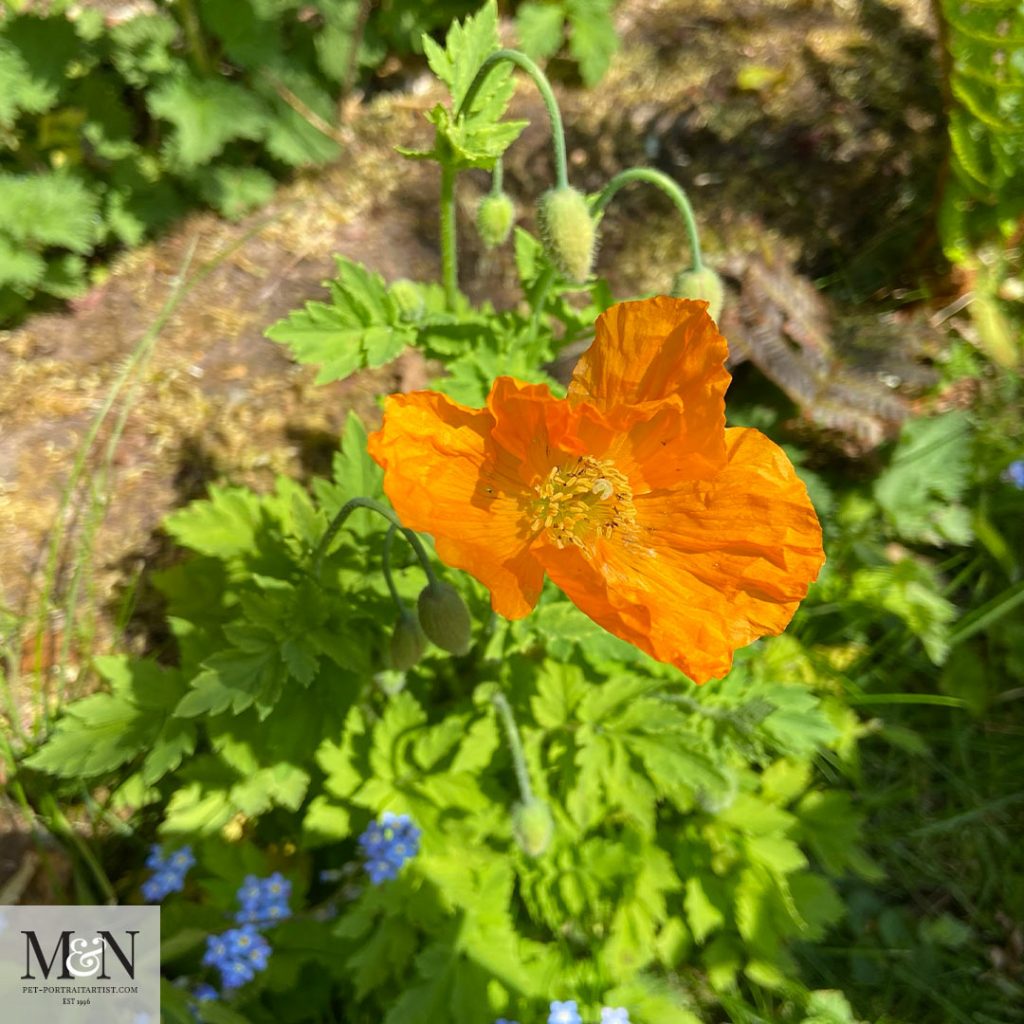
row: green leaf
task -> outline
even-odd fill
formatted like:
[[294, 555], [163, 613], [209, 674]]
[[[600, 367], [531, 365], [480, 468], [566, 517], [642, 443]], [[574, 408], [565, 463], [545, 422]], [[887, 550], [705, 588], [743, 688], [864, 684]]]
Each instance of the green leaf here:
[[257, 89], [271, 110], [266, 123], [265, 142], [268, 152], [277, 159], [292, 167], [315, 166], [336, 159], [341, 151], [339, 143], [322, 129], [335, 123], [337, 115], [336, 106], [332, 97], [313, 76], [298, 68], [279, 65], [258, 80]]
[[685, 908], [689, 927], [698, 943], [703, 943], [706, 938], [725, 923], [725, 911], [724, 898], [717, 885], [709, 892], [705, 887], [705, 881], [699, 876], [693, 875], [685, 881]]
[[476, 167], [491, 168], [496, 160], [521, 132], [525, 122], [500, 122], [514, 91], [511, 65], [505, 61], [490, 71], [466, 110], [459, 112], [470, 85], [486, 58], [501, 46], [497, 30], [497, 8], [494, 0], [489, 0], [477, 13], [451, 25], [443, 49], [428, 36], [424, 36], [423, 45], [431, 69], [448, 88], [451, 96], [450, 109], [438, 104], [426, 116], [437, 128], [433, 150], [427, 152], [401, 151], [411, 157], [437, 159], [458, 169]]
[[173, 512], [164, 520], [163, 528], [178, 543], [200, 553], [226, 560], [254, 552], [257, 548], [256, 535], [262, 521], [261, 501], [256, 494], [245, 488], [220, 488], [211, 485], [209, 499], [193, 502]]
[[13, 241], [66, 248], [78, 253], [89, 253], [96, 243], [99, 231], [98, 197], [78, 178], [64, 172], [39, 172], [31, 175], [0, 174], [0, 230]]
[[571, 28], [569, 44], [570, 52], [579, 65], [584, 84], [591, 87], [597, 84], [604, 75], [619, 44], [612, 17], [613, 0], [568, 0], [568, 11]]
[[46, 269], [46, 263], [38, 253], [21, 246], [17, 246], [0, 234], [0, 286], [6, 285], [18, 288], [27, 288], [40, 283]]
[[560, 49], [564, 36], [565, 13], [560, 5], [551, 3], [525, 2], [518, 7], [516, 14], [516, 28], [522, 50], [535, 60], [543, 60], [552, 56]]
[[297, 362], [321, 365], [316, 383], [323, 384], [346, 378], [359, 369], [382, 365], [397, 357], [405, 347], [415, 342], [416, 329], [402, 319], [401, 312], [380, 275], [368, 270], [360, 264], [337, 257], [338, 275], [330, 284], [332, 303], [308, 302], [305, 307], [271, 326], [265, 335], [272, 340], [287, 345]]
[[230, 709], [237, 714], [255, 703], [263, 715], [276, 700], [284, 683], [285, 672], [275, 644], [268, 642], [263, 648], [252, 651], [233, 649], [217, 652], [203, 663], [203, 670], [191, 681], [191, 689], [180, 701], [174, 711], [175, 716], [189, 718], [204, 714], [217, 714]]
[[64, 16], [40, 17], [24, 15], [0, 21], [0, 127], [11, 127], [21, 112], [39, 114], [51, 109], [57, 102], [65, 82], [67, 66], [80, 54], [81, 43], [71, 22]]
[[965, 544], [970, 542], [969, 516], [950, 516], [950, 507], [962, 497], [969, 479], [971, 451], [971, 429], [966, 413], [955, 411], [928, 419], [910, 419], [905, 424], [890, 464], [874, 482], [874, 495], [886, 518], [899, 537], [908, 540], [939, 544], [946, 542]]
[[261, 101], [243, 87], [219, 78], [201, 79], [182, 72], [164, 82], [148, 94], [147, 104], [152, 114], [169, 122], [175, 128], [166, 145], [168, 162], [182, 170], [189, 170], [207, 163], [223, 151], [228, 142], [237, 139], [259, 139], [267, 127], [267, 113]]
[[149, 14], [143, 12], [113, 26], [110, 30], [113, 64], [129, 84], [142, 89], [159, 77], [168, 74], [174, 70], [178, 61], [171, 48], [181, 32], [171, 15], [164, 12]]
[[276, 186], [274, 179], [265, 171], [252, 167], [236, 167], [223, 165], [215, 167], [202, 169], [196, 178], [200, 195], [206, 202], [229, 220], [238, 220], [251, 210], [268, 202], [273, 196]]
[[195, 748], [196, 730], [192, 723], [178, 723], [168, 716], [184, 690], [177, 670], [162, 669], [153, 662], [118, 656], [97, 659], [96, 668], [112, 685], [113, 693], [98, 693], [71, 704], [46, 743], [26, 760], [33, 767], [65, 777], [91, 777], [111, 771], [137, 758], [142, 758], [141, 778], [146, 785], [151, 785], [178, 766]]

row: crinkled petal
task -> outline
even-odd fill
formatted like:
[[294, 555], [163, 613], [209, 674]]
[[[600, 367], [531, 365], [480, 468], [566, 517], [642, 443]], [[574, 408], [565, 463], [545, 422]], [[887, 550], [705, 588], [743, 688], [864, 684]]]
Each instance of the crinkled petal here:
[[603, 409], [661, 401], [673, 397], [681, 401], [687, 434], [695, 447], [703, 448], [707, 458], [722, 461], [722, 433], [725, 428], [724, 396], [731, 379], [724, 365], [728, 352], [728, 345], [707, 313], [705, 302], [660, 296], [650, 299], [616, 304], [597, 318], [594, 344], [580, 357], [567, 393], [571, 401], [589, 401]]
[[521, 499], [522, 485], [517, 461], [490, 439], [495, 420], [489, 412], [471, 410], [433, 392], [416, 392], [387, 398], [383, 427], [368, 438], [368, 452], [385, 470], [384, 489], [404, 526], [433, 535], [439, 558], [447, 564], [468, 571], [491, 591], [493, 609], [507, 618], [521, 618], [535, 606], [543, 581], [543, 569], [529, 551]]
[[805, 489], [782, 450], [756, 430], [732, 429], [726, 431], [727, 466], [712, 480], [687, 482], [671, 489], [637, 497], [638, 531], [629, 539], [622, 533], [599, 539], [590, 548], [538, 546], [534, 549], [551, 577], [582, 610], [602, 626], [664, 662], [674, 664], [699, 683], [724, 675], [730, 668], [734, 650], [763, 635], [777, 634], [785, 628], [824, 561], [820, 526]]

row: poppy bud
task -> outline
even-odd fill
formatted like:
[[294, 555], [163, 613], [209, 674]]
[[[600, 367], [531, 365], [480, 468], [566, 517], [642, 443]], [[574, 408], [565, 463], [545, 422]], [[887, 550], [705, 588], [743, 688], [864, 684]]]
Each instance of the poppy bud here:
[[703, 299], [708, 302], [708, 314], [717, 323], [724, 302], [724, 285], [718, 274], [706, 265], [700, 270], [681, 271], [674, 279], [672, 293], [676, 298]]
[[549, 847], [554, 831], [554, 824], [551, 812], [546, 803], [534, 797], [530, 797], [527, 801], [517, 804], [513, 810], [512, 817], [513, 834], [518, 845], [527, 856], [534, 858], [541, 856]]
[[455, 588], [446, 583], [435, 581], [427, 585], [420, 594], [418, 600], [419, 623], [427, 637], [440, 648], [456, 655], [464, 655], [469, 651], [471, 644], [471, 622], [468, 608]]
[[396, 622], [390, 640], [390, 667], [398, 671], [406, 671], [414, 667], [422, 657], [426, 644], [426, 639], [416, 618], [403, 609]]
[[389, 290], [390, 294], [398, 309], [401, 319], [405, 321], [416, 321], [422, 316], [425, 310], [425, 303], [421, 287], [414, 281], [407, 279], [398, 279], [392, 283]]
[[547, 191], [541, 198], [538, 210], [538, 221], [546, 252], [550, 260], [567, 279], [578, 284], [584, 283], [590, 275], [594, 258], [596, 229], [585, 198], [582, 193], [573, 188], [563, 187]]
[[479, 204], [476, 221], [478, 233], [486, 249], [494, 249], [504, 244], [510, 235], [515, 218], [515, 207], [511, 198], [504, 192], [487, 194]]

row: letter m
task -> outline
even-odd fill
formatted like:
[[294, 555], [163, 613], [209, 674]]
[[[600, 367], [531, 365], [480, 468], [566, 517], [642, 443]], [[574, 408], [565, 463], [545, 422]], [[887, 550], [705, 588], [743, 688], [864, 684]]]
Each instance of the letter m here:
[[31, 972], [30, 954], [34, 954], [38, 965], [44, 979], [49, 979], [50, 973], [60, 952], [61, 973], [57, 977], [68, 980], [71, 976], [67, 969], [67, 961], [70, 954], [70, 939], [74, 931], [63, 931], [53, 953], [48, 962], [44, 959], [44, 955], [34, 931], [22, 931], [26, 937], [25, 954], [26, 971], [21, 980], [36, 980]]

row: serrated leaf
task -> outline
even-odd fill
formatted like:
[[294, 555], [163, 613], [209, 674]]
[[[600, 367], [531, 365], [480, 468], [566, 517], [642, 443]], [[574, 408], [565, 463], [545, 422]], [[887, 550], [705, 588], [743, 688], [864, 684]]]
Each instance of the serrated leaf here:
[[526, 2], [521, 4], [516, 11], [516, 29], [522, 51], [536, 60], [543, 60], [552, 56], [560, 49], [564, 36], [565, 13], [560, 5], [551, 3]]
[[568, 0], [568, 11], [571, 28], [569, 43], [570, 52], [579, 65], [581, 76], [586, 86], [594, 87], [604, 75], [619, 44], [611, 14], [612, 0]]
[[437, 105], [426, 116], [437, 128], [434, 148], [430, 152], [401, 151], [410, 157], [438, 159], [458, 169], [477, 167], [489, 168], [525, 127], [525, 122], [501, 122], [514, 88], [511, 65], [505, 62], [491, 69], [466, 109], [460, 110], [470, 86], [486, 58], [501, 46], [497, 30], [497, 8], [494, 0], [489, 0], [477, 13], [451, 25], [443, 49], [428, 36], [423, 39], [424, 51], [432, 70], [448, 87], [451, 97], [451, 108]]
[[196, 177], [199, 193], [203, 200], [229, 220], [238, 220], [253, 209], [267, 203], [273, 196], [276, 186], [274, 179], [267, 172], [254, 167], [236, 167], [223, 165], [211, 168], [204, 168]]
[[21, 289], [30, 287], [39, 283], [43, 278], [46, 268], [46, 263], [38, 253], [21, 246], [17, 246], [0, 234], [0, 286], [6, 285]]
[[262, 520], [261, 501], [255, 493], [245, 488], [221, 488], [211, 485], [209, 499], [193, 502], [165, 517], [163, 529], [180, 544], [202, 554], [223, 559], [229, 559], [256, 551], [256, 535]]
[[66, 248], [78, 253], [89, 253], [95, 244], [99, 233], [98, 198], [81, 180], [69, 174], [60, 172], [41, 172], [30, 175], [0, 174], [0, 227], [5, 235], [13, 241]]
[[175, 128], [166, 145], [168, 161], [182, 170], [190, 170], [206, 163], [223, 151], [228, 142], [237, 139], [258, 139], [264, 134], [268, 122], [266, 109], [260, 99], [243, 87], [218, 78], [200, 79], [185, 73], [180, 73], [161, 84], [147, 95], [147, 104], [152, 114], [169, 122]]
[[404, 321], [381, 276], [357, 263], [338, 257], [338, 276], [330, 284], [332, 303], [308, 302], [305, 307], [271, 326], [265, 335], [272, 340], [287, 345], [297, 362], [321, 365], [316, 383], [323, 384], [346, 378], [358, 369], [382, 365], [394, 358], [416, 339], [415, 327]]
[[315, 166], [336, 159], [342, 150], [335, 138], [322, 129], [334, 123], [337, 115], [336, 106], [332, 97], [313, 76], [297, 68], [284, 66], [277, 66], [260, 79], [257, 86], [271, 110], [266, 122], [265, 141], [268, 152], [277, 159], [293, 167]]

